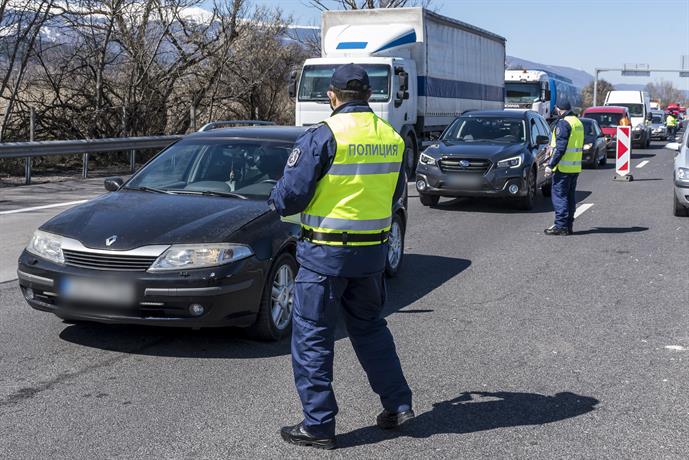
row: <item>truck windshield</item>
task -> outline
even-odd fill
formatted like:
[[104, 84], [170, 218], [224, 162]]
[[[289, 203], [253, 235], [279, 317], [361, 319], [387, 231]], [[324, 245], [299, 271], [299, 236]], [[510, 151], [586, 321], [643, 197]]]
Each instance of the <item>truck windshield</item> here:
[[519, 103], [534, 102], [540, 100], [540, 85], [537, 83], [505, 82], [506, 102], [510, 103]]
[[[328, 102], [327, 93], [331, 77], [338, 65], [310, 65], [304, 67], [299, 88], [298, 100], [305, 102]], [[367, 70], [372, 91], [370, 102], [385, 102], [389, 100], [390, 94], [390, 67], [386, 65], [364, 65], [361, 65]]]
[[524, 122], [520, 119], [514, 118], [486, 117], [458, 117], [445, 132], [440, 139], [448, 143], [462, 142], [468, 142], [505, 143], [513, 144], [526, 142]]
[[609, 105], [619, 106], [627, 108], [631, 117], [644, 117], [643, 110], [643, 105], [634, 103], [620, 103], [616, 102], [614, 103], [609, 103]]

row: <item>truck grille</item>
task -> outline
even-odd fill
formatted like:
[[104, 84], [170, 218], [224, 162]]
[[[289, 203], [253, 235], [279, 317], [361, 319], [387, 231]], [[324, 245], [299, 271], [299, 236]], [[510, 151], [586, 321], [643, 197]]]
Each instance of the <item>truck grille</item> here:
[[[489, 160], [481, 159], [462, 159], [444, 158], [439, 161], [439, 168], [445, 173], [471, 173], [484, 174], [491, 167], [491, 163]], [[468, 165], [464, 166], [459, 163], [462, 161], [468, 162]]]
[[76, 267], [103, 270], [126, 271], [146, 271], [158, 257], [143, 256], [119, 255], [115, 252], [108, 254], [94, 253], [63, 249], [64, 256], [66, 265]]

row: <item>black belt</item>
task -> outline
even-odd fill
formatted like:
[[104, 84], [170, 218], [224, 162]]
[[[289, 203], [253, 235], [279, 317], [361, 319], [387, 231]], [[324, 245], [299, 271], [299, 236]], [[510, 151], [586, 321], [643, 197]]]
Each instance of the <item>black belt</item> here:
[[371, 242], [385, 243], [387, 240], [390, 233], [386, 231], [382, 231], [378, 233], [365, 234], [342, 232], [332, 233], [318, 232], [302, 227], [300, 234], [300, 239], [310, 241], [335, 242], [339, 242], [346, 246], [348, 243]]

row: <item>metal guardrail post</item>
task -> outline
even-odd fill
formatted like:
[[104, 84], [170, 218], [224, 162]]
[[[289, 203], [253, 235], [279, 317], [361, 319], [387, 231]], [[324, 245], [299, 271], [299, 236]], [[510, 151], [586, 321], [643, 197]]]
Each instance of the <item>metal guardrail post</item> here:
[[133, 173], [135, 172], [136, 166], [136, 162], [135, 158], [136, 150], [132, 149], [130, 152], [130, 172]]
[[82, 164], [83, 162], [82, 171], [82, 178], [84, 178], [84, 179], [88, 177], [88, 168], [89, 154], [85, 152], [82, 156]]
[[[32, 157], [25, 157], [25, 184], [30, 186], [32, 175]], [[35, 139], [35, 110], [32, 106], [30, 109], [30, 126], [29, 124], [30, 131], [29, 136], [32, 143]]]

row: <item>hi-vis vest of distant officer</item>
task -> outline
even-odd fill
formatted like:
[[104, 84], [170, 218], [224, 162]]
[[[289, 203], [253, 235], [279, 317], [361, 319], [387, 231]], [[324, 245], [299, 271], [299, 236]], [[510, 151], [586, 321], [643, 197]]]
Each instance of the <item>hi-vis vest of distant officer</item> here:
[[[584, 141], [584, 127], [580, 120], [575, 116], [567, 116], [563, 119], [570, 125], [571, 129], [566, 150], [559, 162], [554, 169], [563, 173], [580, 173], [582, 170], [582, 156]], [[556, 147], [556, 132], [552, 132], [551, 145], [554, 151]]]
[[404, 156], [405, 145], [403, 140], [389, 124], [371, 112], [338, 113], [325, 121], [333, 133], [337, 146], [334, 160], [328, 172], [319, 180], [313, 198], [301, 215], [302, 233], [307, 239], [317, 244], [364, 246], [384, 243], [391, 225], [393, 197]]

